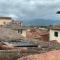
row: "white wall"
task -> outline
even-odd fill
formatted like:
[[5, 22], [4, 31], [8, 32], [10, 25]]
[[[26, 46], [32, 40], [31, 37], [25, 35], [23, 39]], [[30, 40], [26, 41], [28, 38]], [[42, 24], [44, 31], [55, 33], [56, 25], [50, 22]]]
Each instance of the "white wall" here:
[[[7, 19], [0, 19], [0, 25], [2, 25], [9, 24], [9, 23], [13, 21], [11, 19], [5, 20]], [[4, 23], [5, 21], [5, 24]]]
[[26, 30], [23, 30], [21, 35], [24, 37], [26, 37]]
[[[60, 31], [58, 30], [50, 30], [49, 39], [50, 41], [54, 40], [58, 40], [56, 41], [60, 42]], [[58, 32], [58, 37], [56, 37], [54, 36], [54, 32]]]

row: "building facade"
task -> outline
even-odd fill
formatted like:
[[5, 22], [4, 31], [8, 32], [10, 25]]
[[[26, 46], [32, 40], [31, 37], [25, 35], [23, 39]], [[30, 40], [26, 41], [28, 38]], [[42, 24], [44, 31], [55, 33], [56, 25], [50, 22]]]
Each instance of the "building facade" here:
[[0, 26], [8, 24], [13, 21], [12, 20], [10, 17], [9, 17], [0, 17]]
[[49, 38], [50, 41], [57, 40], [55, 41], [60, 42], [60, 26], [55, 26], [50, 29]]

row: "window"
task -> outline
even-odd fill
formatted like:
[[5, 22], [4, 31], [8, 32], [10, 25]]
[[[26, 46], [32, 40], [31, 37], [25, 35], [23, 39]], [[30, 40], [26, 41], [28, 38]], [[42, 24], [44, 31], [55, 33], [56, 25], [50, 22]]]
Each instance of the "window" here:
[[18, 34], [20, 32], [19, 28], [18, 30]]
[[21, 33], [22, 35], [22, 29], [18, 29], [18, 33]]
[[3, 22], [4, 26], [6, 23], [7, 22]]
[[22, 35], [22, 29], [20, 30], [21, 32]]
[[54, 36], [57, 37], [58, 37], [58, 32], [54, 32]]

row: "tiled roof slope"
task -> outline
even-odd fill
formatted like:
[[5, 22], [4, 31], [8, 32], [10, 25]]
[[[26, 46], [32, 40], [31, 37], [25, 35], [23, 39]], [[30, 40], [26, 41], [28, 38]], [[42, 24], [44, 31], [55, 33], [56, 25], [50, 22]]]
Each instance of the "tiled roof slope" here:
[[53, 51], [40, 54], [31, 55], [20, 58], [17, 60], [60, 60], [60, 50], [56, 50], [58, 51]]

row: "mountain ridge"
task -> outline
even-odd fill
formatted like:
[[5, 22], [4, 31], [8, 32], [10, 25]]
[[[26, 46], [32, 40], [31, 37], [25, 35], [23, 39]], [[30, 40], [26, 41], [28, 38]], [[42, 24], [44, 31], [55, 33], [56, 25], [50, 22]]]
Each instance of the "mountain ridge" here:
[[33, 20], [25, 21], [23, 22], [27, 25], [33, 25], [35, 26], [40, 25], [44, 25], [42, 26], [46, 25], [45, 26], [49, 25], [53, 25], [60, 24], [60, 20], [52, 20], [48, 19], [50, 20], [40, 19], [35, 19]]

